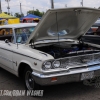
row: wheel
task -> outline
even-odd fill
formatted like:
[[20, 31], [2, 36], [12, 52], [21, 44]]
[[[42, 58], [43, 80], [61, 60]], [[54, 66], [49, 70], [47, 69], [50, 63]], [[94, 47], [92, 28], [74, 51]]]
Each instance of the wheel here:
[[32, 74], [32, 70], [30, 68], [26, 68], [25, 71], [24, 78], [25, 86], [26, 90], [37, 90], [39, 86], [40, 85], [36, 84], [33, 78]]

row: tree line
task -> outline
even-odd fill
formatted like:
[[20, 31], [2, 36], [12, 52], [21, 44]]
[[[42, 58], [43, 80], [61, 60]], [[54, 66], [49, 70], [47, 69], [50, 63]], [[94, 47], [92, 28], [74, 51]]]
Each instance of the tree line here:
[[[44, 12], [40, 12], [37, 8], [36, 10], [31, 10], [27, 11], [27, 16], [28, 14], [32, 14], [42, 17], [44, 14]], [[15, 13], [14, 16], [18, 18], [20, 18], [24, 16], [23, 12], [22, 14], [18, 13]], [[9, 13], [9, 15], [12, 15], [12, 13]], [[8, 13], [6, 12], [5, 12], [6, 14]]]

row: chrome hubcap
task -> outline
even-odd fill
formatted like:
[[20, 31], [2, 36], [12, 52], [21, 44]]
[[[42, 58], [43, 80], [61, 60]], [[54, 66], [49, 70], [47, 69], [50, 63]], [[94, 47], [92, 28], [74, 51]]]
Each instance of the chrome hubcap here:
[[34, 88], [34, 80], [32, 76], [32, 73], [29, 71], [27, 71], [25, 77], [25, 83], [28, 90], [33, 90]]

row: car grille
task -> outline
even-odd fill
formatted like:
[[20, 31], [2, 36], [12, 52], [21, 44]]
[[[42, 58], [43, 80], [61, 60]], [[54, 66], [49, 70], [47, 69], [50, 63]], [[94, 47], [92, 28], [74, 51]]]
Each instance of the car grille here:
[[65, 59], [60, 59], [61, 63], [61, 67], [64, 68], [62, 67], [67, 68], [73, 68], [78, 67], [89, 66], [93, 65], [98, 64], [100, 63], [100, 53], [96, 53], [92, 54], [88, 54], [76, 56], [64, 58]]

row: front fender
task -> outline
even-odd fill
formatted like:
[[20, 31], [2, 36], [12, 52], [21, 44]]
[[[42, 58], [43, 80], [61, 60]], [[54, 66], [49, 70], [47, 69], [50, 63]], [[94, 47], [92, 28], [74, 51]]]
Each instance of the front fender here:
[[33, 65], [28, 61], [27, 60], [23, 60], [21, 61], [20, 61], [18, 65], [18, 70], [19, 68], [21, 63], [24, 63], [30, 66], [31, 69], [33, 69]]

